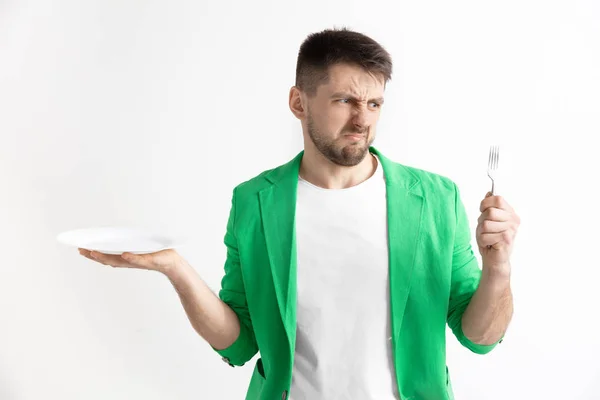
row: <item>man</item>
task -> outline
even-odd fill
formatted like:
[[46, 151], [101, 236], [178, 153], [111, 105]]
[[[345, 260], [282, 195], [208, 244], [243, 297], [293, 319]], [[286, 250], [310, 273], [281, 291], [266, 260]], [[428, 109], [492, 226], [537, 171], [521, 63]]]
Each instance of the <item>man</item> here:
[[310, 35], [301, 46], [298, 57], [295, 86], [290, 89], [289, 107], [302, 124], [305, 149], [290, 161], [235, 187], [225, 239], [227, 254], [219, 297], [215, 296], [190, 265], [171, 249], [148, 255], [110, 256], [81, 250], [82, 254], [107, 265], [152, 269], [164, 273], [174, 285], [194, 329], [231, 365], [243, 365], [260, 351], [245, 399], [372, 399], [437, 400], [454, 398], [446, 362], [445, 323], [449, 325], [459, 342], [475, 353], [485, 354], [502, 340], [512, 315], [509, 257], [520, 219], [501, 197], [488, 194], [481, 203], [476, 239], [483, 260], [481, 270], [473, 253], [467, 217], [456, 185], [447, 178], [393, 162], [372, 146], [384, 98], [384, 88], [392, 73], [391, 57], [379, 44], [365, 35], [344, 29], [328, 30]]

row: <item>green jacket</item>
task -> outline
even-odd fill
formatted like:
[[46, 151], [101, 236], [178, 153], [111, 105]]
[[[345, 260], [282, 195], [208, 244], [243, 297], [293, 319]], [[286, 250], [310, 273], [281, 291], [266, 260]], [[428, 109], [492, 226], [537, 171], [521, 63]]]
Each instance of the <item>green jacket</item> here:
[[[461, 344], [475, 353], [486, 354], [498, 344], [477, 345], [464, 336], [461, 326], [461, 318], [479, 283], [481, 271], [470, 244], [471, 238], [467, 216], [456, 185], [448, 178], [393, 162], [371, 146], [371, 151], [379, 157], [386, 180], [388, 216], [389, 266], [392, 342], [396, 380], [402, 400], [441, 400], [454, 398], [446, 361], [446, 322]], [[239, 185], [233, 190], [232, 205], [224, 241], [227, 248], [227, 255], [219, 297], [233, 309], [239, 318], [241, 329], [239, 336], [231, 346], [222, 350], [215, 349], [230, 366], [243, 365], [260, 351], [246, 396], [247, 400], [272, 400], [287, 399], [291, 384], [296, 334], [296, 277], [295, 210], [299, 167], [304, 152], [300, 152], [293, 160], [279, 167], [264, 172], [254, 178]]]

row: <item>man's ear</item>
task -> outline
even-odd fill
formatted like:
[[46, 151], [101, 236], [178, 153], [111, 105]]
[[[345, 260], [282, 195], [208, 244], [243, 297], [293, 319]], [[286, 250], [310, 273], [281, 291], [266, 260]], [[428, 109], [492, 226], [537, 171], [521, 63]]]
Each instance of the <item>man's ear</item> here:
[[291, 111], [296, 117], [301, 120], [306, 117], [306, 107], [304, 103], [304, 97], [302, 92], [297, 86], [292, 86], [289, 93], [289, 106]]

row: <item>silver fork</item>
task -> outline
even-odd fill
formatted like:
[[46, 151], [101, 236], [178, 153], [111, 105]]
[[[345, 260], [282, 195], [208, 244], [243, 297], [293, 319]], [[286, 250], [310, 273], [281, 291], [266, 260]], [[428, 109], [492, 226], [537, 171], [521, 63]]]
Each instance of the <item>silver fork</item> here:
[[492, 182], [492, 187], [491, 191], [492, 195], [495, 195], [494, 180], [495, 172], [497, 171], [499, 158], [499, 146], [493, 144], [490, 148], [489, 156], [487, 173]]

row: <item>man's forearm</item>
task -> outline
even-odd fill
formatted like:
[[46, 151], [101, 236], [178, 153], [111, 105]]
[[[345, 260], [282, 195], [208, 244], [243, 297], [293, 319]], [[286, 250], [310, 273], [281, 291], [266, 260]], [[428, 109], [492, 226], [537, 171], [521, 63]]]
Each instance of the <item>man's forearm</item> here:
[[510, 275], [504, 274], [496, 274], [490, 271], [484, 266], [479, 286], [472, 298], [462, 317], [462, 326], [463, 332], [468, 339], [477, 344], [487, 345], [495, 343], [503, 336], [507, 329], [513, 313], [513, 303], [512, 292], [510, 286]]
[[192, 267], [183, 258], [180, 263], [164, 273], [173, 285], [180, 298], [181, 302], [190, 322], [199, 335], [203, 337], [211, 346], [218, 350], [224, 349], [232, 345], [239, 335], [240, 331], [239, 319], [233, 310], [216, 295], [211, 290]]

